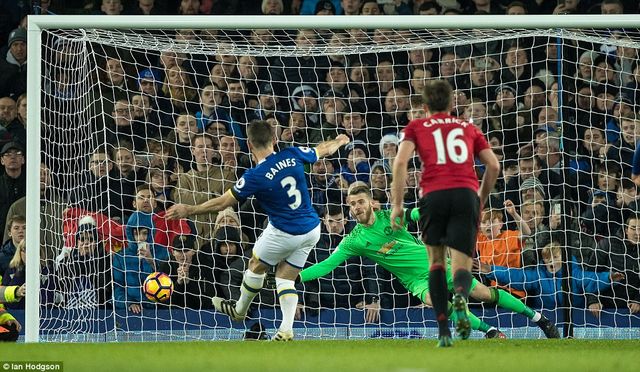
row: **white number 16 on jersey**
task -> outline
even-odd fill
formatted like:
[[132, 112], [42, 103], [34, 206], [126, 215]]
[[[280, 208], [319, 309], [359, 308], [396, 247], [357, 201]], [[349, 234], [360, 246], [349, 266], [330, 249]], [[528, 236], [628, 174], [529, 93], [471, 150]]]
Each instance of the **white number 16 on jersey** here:
[[464, 130], [461, 128], [455, 128], [448, 133], [446, 140], [446, 149], [445, 147], [445, 143], [441, 129], [438, 129], [432, 132], [435, 143], [437, 155], [437, 164], [447, 164], [447, 157], [454, 163], [459, 164], [464, 163], [468, 157], [468, 148], [463, 138], [464, 134]]
[[287, 205], [293, 210], [297, 209], [301, 204], [302, 200], [302, 196], [300, 192], [297, 188], [297, 183], [294, 177], [288, 176], [280, 181], [282, 187], [287, 190], [287, 195], [294, 198], [294, 202]]

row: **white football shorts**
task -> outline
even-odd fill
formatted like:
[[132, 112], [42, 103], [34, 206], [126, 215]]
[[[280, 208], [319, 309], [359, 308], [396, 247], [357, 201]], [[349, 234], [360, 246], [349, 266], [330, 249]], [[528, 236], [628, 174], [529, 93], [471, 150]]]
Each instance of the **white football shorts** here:
[[320, 238], [321, 230], [320, 224], [307, 233], [300, 235], [292, 235], [276, 228], [269, 223], [267, 227], [258, 238], [254, 246], [253, 253], [259, 260], [271, 266], [275, 266], [281, 262], [285, 261], [294, 267], [302, 269], [305, 265], [311, 249], [315, 247]]

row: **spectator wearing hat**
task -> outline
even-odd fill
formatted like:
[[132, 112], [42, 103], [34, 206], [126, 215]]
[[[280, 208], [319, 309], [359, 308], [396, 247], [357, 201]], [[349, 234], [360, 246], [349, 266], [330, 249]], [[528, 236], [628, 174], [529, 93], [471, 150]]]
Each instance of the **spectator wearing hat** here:
[[23, 146], [17, 142], [9, 142], [4, 145], [0, 151], [0, 161], [6, 171], [0, 177], [0, 226], [5, 226], [5, 220], [8, 211], [11, 205], [26, 194], [26, 175], [23, 169], [25, 162], [25, 154]]
[[289, 110], [284, 107], [288, 105], [287, 104], [286, 100], [281, 100], [280, 96], [276, 95], [273, 85], [269, 82], [265, 82], [258, 86], [258, 101], [257, 114], [260, 119], [265, 120], [272, 117], [280, 124], [284, 125], [288, 119], [286, 113]]
[[482, 56], [484, 57], [477, 57], [472, 59], [471, 70], [469, 74], [469, 82], [468, 84], [472, 97], [477, 98], [483, 101], [495, 101], [494, 90], [492, 87], [496, 85], [496, 79], [501, 67], [499, 63], [494, 58]]
[[321, 116], [318, 91], [310, 85], [300, 85], [293, 90], [291, 94], [291, 110], [303, 112], [308, 122], [308, 126], [320, 129], [321, 127]]
[[385, 134], [381, 139], [379, 144], [380, 158], [383, 163], [387, 166], [392, 169], [394, 160], [397, 154], [399, 146], [399, 137], [395, 134]]
[[499, 136], [504, 145], [503, 149], [506, 159], [514, 159], [519, 148], [519, 136], [520, 126], [518, 125], [517, 104], [517, 92], [516, 88], [509, 84], [504, 84], [497, 87], [494, 92], [495, 102], [489, 107], [490, 127], [490, 134], [495, 134]]
[[138, 89], [143, 95], [149, 99], [153, 118], [157, 117], [160, 124], [161, 135], [165, 136], [173, 129], [174, 124], [172, 115], [173, 111], [170, 99], [167, 98], [162, 91], [162, 73], [158, 69], [152, 68], [141, 70], [138, 75], [137, 82]]
[[9, 34], [8, 43], [9, 48], [7, 52], [6, 56], [0, 56], [0, 97], [9, 96], [15, 99], [20, 95], [26, 92], [27, 68], [27, 34], [25, 28], [16, 28]]
[[365, 142], [360, 140], [355, 140], [345, 146], [346, 160], [345, 164], [340, 169], [340, 175], [350, 184], [356, 181], [361, 181], [367, 183], [369, 182], [370, 169], [369, 156], [369, 148]]
[[58, 271], [58, 287], [64, 298], [64, 306], [68, 309], [84, 309], [113, 307], [112, 302], [111, 280], [112, 276], [111, 267], [111, 258], [100, 240], [95, 219], [89, 216], [79, 219], [75, 240], [76, 246], [59, 262]]
[[180, 234], [175, 236], [170, 246], [171, 253], [168, 262], [163, 262], [160, 266], [159, 271], [167, 273], [174, 283], [174, 289], [171, 299], [171, 304], [176, 306], [194, 309], [202, 309], [211, 308], [212, 304], [210, 298], [215, 295], [213, 258], [210, 252], [196, 250], [195, 246], [196, 242], [195, 236], [191, 234]]

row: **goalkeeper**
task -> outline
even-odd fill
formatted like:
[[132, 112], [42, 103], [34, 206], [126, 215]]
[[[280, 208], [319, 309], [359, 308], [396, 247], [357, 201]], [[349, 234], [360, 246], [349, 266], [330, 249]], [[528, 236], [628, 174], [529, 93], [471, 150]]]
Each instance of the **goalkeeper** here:
[[[351, 233], [344, 238], [333, 253], [325, 260], [305, 269], [299, 274], [301, 283], [325, 276], [347, 259], [354, 256], [365, 256], [395, 275], [409, 291], [427, 305], [431, 305], [429, 294], [429, 276], [427, 251], [424, 245], [405, 229], [394, 231], [390, 225], [390, 210], [374, 211], [374, 203], [369, 188], [363, 183], [356, 183], [349, 188], [347, 199], [351, 213], [358, 223]], [[470, 296], [485, 303], [496, 303], [501, 307], [526, 316], [538, 325], [548, 338], [559, 338], [559, 333], [555, 325], [540, 313], [528, 307], [509, 293], [500, 289], [490, 288], [474, 279], [471, 286]], [[485, 332], [487, 338], [505, 337], [502, 333], [483, 322], [470, 313], [471, 328]], [[406, 210], [407, 216], [406, 221], [419, 219], [418, 209]], [[449, 270], [447, 270], [448, 291], [453, 291], [453, 281]], [[469, 338], [469, 333], [459, 335], [463, 338]]]

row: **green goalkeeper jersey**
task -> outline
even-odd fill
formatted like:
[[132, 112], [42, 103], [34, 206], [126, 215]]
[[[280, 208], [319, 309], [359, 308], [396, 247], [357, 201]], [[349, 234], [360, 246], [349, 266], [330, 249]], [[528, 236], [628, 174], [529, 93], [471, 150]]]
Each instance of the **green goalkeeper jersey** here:
[[[425, 283], [429, 276], [427, 251], [425, 245], [405, 229], [393, 230], [390, 223], [391, 210], [375, 211], [375, 223], [370, 226], [359, 224], [344, 238], [335, 250], [327, 259], [301, 271], [300, 276], [302, 282], [312, 280], [323, 276], [329, 273], [350, 257], [363, 256], [372, 260], [396, 276], [407, 289], [413, 292], [420, 283]], [[415, 208], [410, 213], [411, 219], [415, 221], [419, 219], [419, 210]]]

